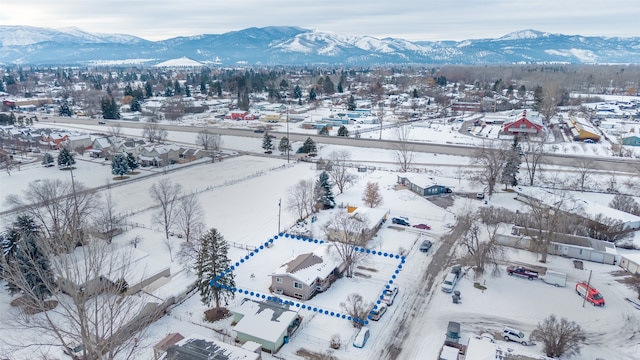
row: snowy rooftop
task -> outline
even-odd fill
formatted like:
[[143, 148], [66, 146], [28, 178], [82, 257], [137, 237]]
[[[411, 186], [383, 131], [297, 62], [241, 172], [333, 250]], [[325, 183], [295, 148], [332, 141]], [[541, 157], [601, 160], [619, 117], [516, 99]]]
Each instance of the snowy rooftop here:
[[327, 243], [320, 246], [310, 253], [295, 255], [271, 274], [273, 276], [287, 274], [308, 285], [309, 285], [317, 278], [325, 278], [337, 267], [342, 263], [341, 259], [333, 245]]
[[245, 298], [240, 304], [231, 311], [243, 315], [242, 319], [235, 325], [234, 330], [237, 332], [242, 333], [271, 342], [276, 342], [281, 335], [286, 332], [288, 327], [298, 315], [297, 311], [290, 310], [273, 302], [260, 302]]
[[168, 353], [172, 353], [176, 354], [170, 358], [174, 359], [182, 359], [205, 360], [211, 359], [222, 360], [256, 360], [260, 359], [260, 355], [242, 348], [235, 346], [198, 334], [192, 334], [170, 347]]

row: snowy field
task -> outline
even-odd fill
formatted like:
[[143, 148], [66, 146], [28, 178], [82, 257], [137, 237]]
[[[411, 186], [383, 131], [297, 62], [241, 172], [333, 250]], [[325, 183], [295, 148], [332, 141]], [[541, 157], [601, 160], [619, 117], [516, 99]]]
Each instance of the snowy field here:
[[[588, 341], [577, 360], [592, 360], [596, 358], [628, 360], [640, 358], [640, 311], [623, 299], [635, 296], [630, 289], [616, 281], [613, 274], [619, 267], [586, 262], [584, 270], [574, 269], [571, 260], [549, 256], [548, 268], [569, 274], [567, 288], [556, 288], [540, 282], [504, 276], [496, 278], [484, 277], [476, 280], [488, 287], [483, 291], [473, 288], [472, 273], [463, 279], [458, 287], [462, 294], [462, 304], [453, 304], [450, 295], [440, 292], [438, 279], [428, 296], [421, 300], [428, 304], [421, 313], [407, 313], [405, 306], [417, 297], [416, 284], [420, 279], [457, 212], [485, 205], [479, 201], [456, 196], [453, 207], [444, 209], [406, 190], [395, 190], [396, 176], [393, 153], [384, 150], [326, 146], [320, 148], [319, 157], [327, 158], [333, 150], [349, 149], [353, 162], [377, 168], [365, 173], [355, 173], [359, 180], [335, 198], [338, 204], [364, 207], [361, 198], [366, 182], [378, 182], [384, 202], [380, 207], [389, 211], [391, 216], [406, 216], [414, 223], [430, 224], [432, 230], [403, 229], [387, 223], [367, 246], [369, 250], [407, 256], [394, 282], [401, 288], [396, 301], [379, 322], [370, 322], [371, 337], [363, 350], [351, 346], [356, 331], [348, 321], [304, 309], [299, 312], [303, 318], [302, 326], [276, 356], [286, 359], [302, 359], [294, 353], [301, 348], [317, 352], [328, 351], [330, 338], [336, 333], [341, 337], [343, 346], [332, 354], [339, 359], [377, 359], [393, 337], [393, 330], [403, 318], [415, 319], [409, 336], [402, 345], [401, 359], [435, 359], [443, 342], [447, 321], [461, 322], [463, 336], [469, 337], [485, 332], [498, 333], [504, 325], [516, 326], [529, 334], [543, 318], [553, 314], [578, 322], [588, 333]], [[218, 163], [204, 162], [183, 168], [145, 169], [125, 180], [114, 180], [109, 167], [103, 160], [79, 159], [73, 174], [76, 181], [89, 188], [102, 187], [99, 194], [111, 193], [119, 210], [127, 213], [132, 226], [112, 243], [113, 248], [130, 248], [130, 240], [138, 235], [141, 240], [136, 249], [148, 254], [152, 265], [166, 264], [183, 284], [194, 280], [193, 272], [172, 259], [163, 234], [151, 220], [153, 211], [148, 189], [156, 181], [166, 178], [181, 184], [185, 192], [196, 192], [204, 209], [206, 226], [217, 228], [227, 240], [240, 246], [231, 246], [229, 255], [234, 263], [251, 253], [241, 246], [259, 246], [275, 236], [279, 231], [300, 230], [295, 224], [296, 215], [286, 210], [286, 190], [302, 179], [316, 179], [319, 173], [314, 164], [290, 162], [277, 157], [245, 156], [229, 157]], [[231, 324], [229, 318], [213, 324], [203, 321], [204, 306], [196, 293], [148, 328], [146, 336], [142, 337], [136, 358], [153, 359], [153, 345], [170, 333], [201, 334], [231, 343]], [[371, 254], [360, 265], [368, 270], [369, 278], [341, 279], [326, 291], [306, 303], [335, 313], [343, 311], [339, 305], [352, 293], [359, 293], [372, 303], [398, 268], [399, 259]], [[269, 248], [261, 250], [240, 266], [235, 273], [237, 287], [258, 293], [268, 294], [269, 274], [293, 255], [312, 250], [314, 244], [281, 237]], [[433, 154], [415, 154], [414, 163], [420, 170], [419, 176], [436, 176], [448, 180], [455, 193], [482, 191], [482, 185], [470, 181], [470, 172], [475, 171], [468, 158]], [[70, 179], [70, 173], [53, 168], [42, 168], [38, 163], [25, 166], [9, 175], [5, 172], [0, 174], [0, 195], [3, 199], [9, 194], [19, 194], [26, 190], [29, 182], [46, 178]], [[413, 126], [412, 136], [440, 143], [459, 141], [468, 145], [475, 137], [464, 134], [446, 124], [429, 127]], [[592, 283], [604, 294], [607, 304], [604, 308], [582, 307], [582, 300], [572, 288], [576, 281], [585, 280], [593, 270]], [[261, 153], [262, 139], [224, 136], [223, 149]], [[522, 209], [522, 205], [513, 199], [513, 194], [500, 190], [487, 203], [512, 209]], [[313, 238], [323, 238], [319, 226], [326, 222], [332, 212], [322, 211], [317, 222], [306, 226]], [[566, 149], [571, 153], [596, 154], [583, 145], [605, 149], [597, 155], [607, 156], [606, 146], [598, 144], [578, 144], [576, 149]], [[509, 259], [535, 264], [535, 255], [522, 251], [509, 251]], [[541, 356], [541, 344], [526, 347], [497, 340], [501, 345]], [[169, 140], [193, 144], [195, 133], [170, 132]], [[423, 239], [430, 239], [435, 245], [427, 255], [417, 249]], [[612, 195], [575, 193], [607, 204]], [[9, 309], [11, 298], [4, 291], [0, 296], [0, 308]], [[591, 180], [595, 185], [606, 182], [610, 174], [595, 174]], [[14, 330], [6, 322], [0, 329], [0, 337]], [[12, 354], [15, 359], [31, 358], [27, 351]], [[38, 335], [20, 331], [22, 338], [34, 339]], [[138, 130], [123, 129], [126, 133], [139, 136]], [[174, 237], [173, 251], [177, 251], [179, 239]], [[392, 138], [391, 130], [383, 130], [383, 136]], [[4, 226], [12, 220], [3, 217], [0, 225]], [[7, 204], [2, 200], [0, 211], [8, 210]], [[563, 172], [550, 166], [548, 173]], [[276, 358], [264, 353], [263, 359]], [[236, 302], [245, 296], [238, 294]]]

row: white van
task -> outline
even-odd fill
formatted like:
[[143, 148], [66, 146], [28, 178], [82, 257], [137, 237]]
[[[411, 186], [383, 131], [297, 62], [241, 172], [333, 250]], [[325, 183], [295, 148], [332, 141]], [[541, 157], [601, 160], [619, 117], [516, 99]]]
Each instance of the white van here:
[[353, 345], [355, 347], [359, 348], [363, 348], [365, 345], [370, 335], [370, 330], [366, 327], [362, 327], [359, 331], [354, 340]]

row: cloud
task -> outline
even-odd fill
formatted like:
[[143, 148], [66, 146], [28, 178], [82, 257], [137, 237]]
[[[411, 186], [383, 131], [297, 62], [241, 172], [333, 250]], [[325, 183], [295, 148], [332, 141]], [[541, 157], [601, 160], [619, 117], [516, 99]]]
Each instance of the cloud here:
[[2, 25], [25, 25], [56, 28], [75, 26], [90, 32], [125, 33], [153, 40], [200, 34], [217, 34], [256, 26], [289, 25], [347, 35], [369, 35], [377, 37], [397, 37], [412, 40], [456, 40], [479, 38], [499, 37], [513, 31], [529, 28], [554, 33], [631, 37], [637, 35], [637, 20], [640, 16], [640, 6], [630, 7], [628, 0], [610, 0], [606, 2], [591, 0], [545, 0], [529, 1], [507, 0], [461, 0], [442, 2], [419, 2], [404, 0], [371, 0], [366, 2], [337, 0], [291, 2], [280, 0], [239, 0], [222, 2], [187, 0], [126, 1], [122, 0], [104, 1], [70, 0], [59, 2], [40, 0], [25, 0], [12, 2], [12, 11], [0, 15]]

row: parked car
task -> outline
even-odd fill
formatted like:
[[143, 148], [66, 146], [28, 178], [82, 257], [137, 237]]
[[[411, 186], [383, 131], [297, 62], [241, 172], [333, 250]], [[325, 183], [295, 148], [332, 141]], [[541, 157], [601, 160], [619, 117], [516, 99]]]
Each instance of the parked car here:
[[447, 293], [451, 293], [454, 289], [457, 284], [459, 279], [461, 276], [462, 272], [461, 267], [457, 266], [454, 266], [451, 271], [451, 272], [447, 274], [441, 286], [441, 290]]
[[525, 334], [521, 331], [517, 329], [509, 327], [504, 327], [503, 332], [503, 338], [507, 341], [512, 341], [517, 342], [525, 346], [529, 345], [528, 344], [527, 338]]
[[353, 346], [359, 348], [363, 348], [365, 345], [370, 335], [370, 330], [366, 327], [361, 327], [353, 342]]
[[425, 224], [416, 224], [412, 226], [415, 228], [426, 230], [431, 230], [431, 227], [429, 225]]
[[392, 218], [392, 223], [395, 224], [406, 226], [410, 226], [410, 224], [407, 220], [400, 218], [394, 218], [396, 217]]
[[424, 240], [421, 244], [420, 247], [420, 251], [425, 253], [429, 251], [432, 246], [432, 242], [428, 240]]
[[370, 319], [376, 321], [378, 321], [387, 310], [388, 308], [386, 304], [382, 303], [378, 305], [374, 305], [374, 307], [370, 312]]
[[100, 125], [104, 125], [107, 123], [104, 121], [99, 121], [98, 124]]
[[594, 306], [604, 306], [605, 302], [604, 298], [599, 291], [592, 286], [583, 281], [577, 283], [575, 288], [576, 292], [582, 297], [587, 299], [585, 300], [589, 302]]
[[83, 345], [81, 344], [73, 344], [68, 347], [63, 347], [63, 352], [74, 359], [80, 359], [83, 353]]
[[388, 287], [383, 291], [382, 296], [381, 302], [389, 306], [393, 305], [394, 300], [397, 295], [398, 291], [399, 290], [397, 285], [393, 284]]
[[461, 329], [460, 323], [452, 321], [449, 321], [448, 323], [445, 341], [445, 344], [458, 344], [460, 337], [460, 327]]
[[476, 198], [481, 200], [485, 198], [485, 197], [484, 193], [477, 193]]
[[515, 275], [528, 278], [530, 280], [538, 279], [538, 272], [521, 266], [508, 266], [507, 269], [507, 273], [510, 275]]
[[254, 130], [254, 133], [262, 133], [266, 132], [262, 129], [258, 129]]

